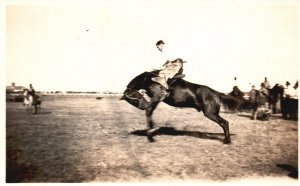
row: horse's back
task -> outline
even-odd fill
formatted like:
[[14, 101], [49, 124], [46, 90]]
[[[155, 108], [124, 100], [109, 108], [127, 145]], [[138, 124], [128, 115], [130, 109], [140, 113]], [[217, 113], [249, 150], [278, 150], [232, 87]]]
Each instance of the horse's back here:
[[164, 102], [172, 106], [179, 107], [197, 107], [197, 109], [200, 107], [199, 104], [200, 103], [204, 106], [202, 103], [209, 101], [210, 102], [216, 103], [220, 103], [220, 96], [219, 98], [220, 93], [213, 89], [207, 86], [193, 83], [187, 81], [183, 79], [177, 79], [171, 83], [169, 88], [170, 94], [170, 96], [165, 99]]

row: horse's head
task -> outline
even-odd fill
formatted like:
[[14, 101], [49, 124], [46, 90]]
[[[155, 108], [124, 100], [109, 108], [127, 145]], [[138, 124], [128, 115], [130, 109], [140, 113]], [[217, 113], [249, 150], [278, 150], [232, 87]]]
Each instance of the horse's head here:
[[157, 71], [149, 72], [145, 72], [137, 76], [133, 79], [131, 80], [127, 86], [129, 88], [137, 91], [141, 89], [147, 90], [148, 88], [153, 82], [151, 79], [153, 77], [157, 76], [157, 75], [159, 72], [159, 70], [155, 70]]
[[23, 96], [26, 97], [29, 95], [29, 90], [27, 89], [23, 89]]
[[143, 96], [141, 93], [136, 90], [135, 90], [128, 88], [124, 91], [124, 93], [120, 100], [125, 100], [129, 103], [137, 108], [142, 109], [140, 110], [145, 110], [150, 104]]
[[127, 86], [127, 88], [124, 92], [123, 95], [120, 100], [125, 100], [132, 105], [142, 110], [145, 110], [149, 105], [149, 103], [138, 90], [142, 90], [140, 89], [148, 90], [148, 88], [153, 82], [151, 79], [151, 78], [156, 76], [157, 75], [159, 71], [154, 71], [152, 72], [145, 72], [137, 76], [133, 79], [131, 80]]
[[32, 95], [29, 94], [29, 90], [28, 89], [24, 89], [23, 95], [24, 97], [24, 105], [31, 106], [33, 102], [33, 98]]
[[281, 85], [279, 85], [278, 83], [276, 84], [270, 89], [269, 94], [270, 97], [269, 98], [270, 102], [274, 103], [278, 101], [283, 95], [284, 91], [284, 87]]

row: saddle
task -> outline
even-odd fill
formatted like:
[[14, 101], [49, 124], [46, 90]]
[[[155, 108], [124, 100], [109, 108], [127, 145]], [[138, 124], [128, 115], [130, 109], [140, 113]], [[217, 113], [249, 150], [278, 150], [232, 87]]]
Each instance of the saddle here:
[[186, 77], [184, 76], [186, 75], [182, 74], [183, 70], [183, 63], [186, 62], [179, 58], [177, 59], [172, 61], [168, 61], [163, 65], [165, 68], [159, 71], [157, 76], [152, 78], [152, 80], [159, 83], [165, 87], [167, 90], [168, 88], [168, 84], [167, 82], [171, 79], [175, 78], [176, 79]]

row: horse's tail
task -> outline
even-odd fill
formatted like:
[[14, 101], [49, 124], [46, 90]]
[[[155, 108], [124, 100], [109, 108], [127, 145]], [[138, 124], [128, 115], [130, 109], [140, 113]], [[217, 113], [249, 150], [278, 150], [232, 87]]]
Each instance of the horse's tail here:
[[223, 105], [225, 108], [226, 109], [233, 111], [240, 110], [240, 106], [241, 106], [243, 102], [240, 100], [230, 95], [222, 94], [220, 94], [221, 102], [222, 100]]

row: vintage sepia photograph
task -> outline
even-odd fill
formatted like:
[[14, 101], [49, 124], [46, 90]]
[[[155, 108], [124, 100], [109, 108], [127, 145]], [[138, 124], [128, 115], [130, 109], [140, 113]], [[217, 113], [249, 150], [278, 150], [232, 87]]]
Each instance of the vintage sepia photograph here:
[[175, 185], [188, 184], [205, 185], [298, 185], [298, 101], [300, 21], [300, 3], [295, 0], [225, 0], [121, 0], [59, 1], [33, 0], [13, 1], [1, 3], [1, 37], [3, 41], [3, 107], [3, 169], [4, 183], [71, 183]]

